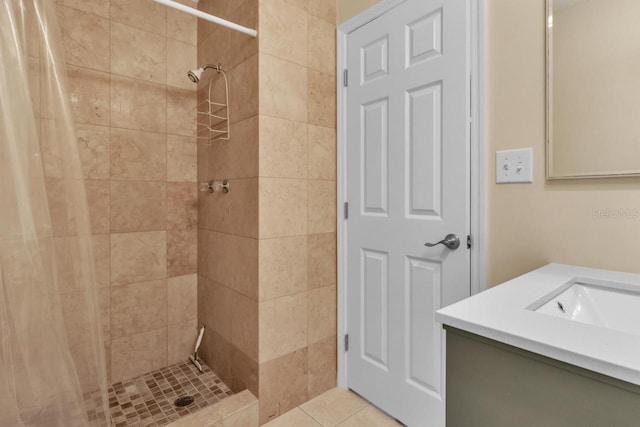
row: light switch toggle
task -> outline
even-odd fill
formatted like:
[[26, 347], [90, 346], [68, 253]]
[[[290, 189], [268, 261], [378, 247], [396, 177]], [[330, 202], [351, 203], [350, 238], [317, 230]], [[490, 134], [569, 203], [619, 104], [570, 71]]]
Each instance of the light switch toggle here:
[[533, 182], [532, 175], [532, 147], [523, 149], [500, 151], [496, 151], [496, 183], [500, 184], [505, 183], [529, 183]]

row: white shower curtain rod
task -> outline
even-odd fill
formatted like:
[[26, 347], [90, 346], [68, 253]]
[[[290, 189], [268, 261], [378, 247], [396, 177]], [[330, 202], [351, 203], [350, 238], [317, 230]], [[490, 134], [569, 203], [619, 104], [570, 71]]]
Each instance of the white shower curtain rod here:
[[172, 0], [153, 0], [159, 3], [194, 16], [212, 22], [253, 37], [257, 37], [257, 31], [226, 20], [210, 14], [205, 13], [197, 9], [184, 5]]

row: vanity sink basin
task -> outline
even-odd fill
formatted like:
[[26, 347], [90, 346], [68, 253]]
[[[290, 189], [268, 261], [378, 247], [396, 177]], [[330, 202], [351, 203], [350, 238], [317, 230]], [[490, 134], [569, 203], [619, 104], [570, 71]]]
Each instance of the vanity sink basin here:
[[610, 329], [633, 334], [640, 335], [640, 292], [622, 289], [614, 283], [607, 283], [595, 284], [576, 282], [561, 287], [547, 296], [547, 300], [541, 303], [534, 303], [529, 309], [539, 313]]

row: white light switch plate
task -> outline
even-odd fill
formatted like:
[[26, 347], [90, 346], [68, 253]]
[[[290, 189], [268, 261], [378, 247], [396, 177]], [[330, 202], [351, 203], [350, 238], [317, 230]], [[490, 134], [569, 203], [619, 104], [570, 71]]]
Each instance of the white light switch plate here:
[[533, 183], [532, 172], [532, 148], [509, 150], [496, 152], [496, 183]]

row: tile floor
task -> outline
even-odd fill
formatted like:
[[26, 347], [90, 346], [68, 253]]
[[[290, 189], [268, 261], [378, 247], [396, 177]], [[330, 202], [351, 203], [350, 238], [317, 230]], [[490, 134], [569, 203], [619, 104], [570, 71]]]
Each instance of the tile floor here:
[[332, 389], [267, 423], [263, 427], [370, 427], [397, 427], [401, 425], [352, 392], [337, 388]]
[[[109, 388], [109, 404], [114, 427], [137, 426], [163, 426], [215, 403], [233, 394], [231, 390], [202, 362], [204, 372], [200, 373], [188, 360], [140, 376], [126, 381], [115, 383]], [[193, 403], [185, 407], [179, 408], [173, 404], [178, 397], [188, 395], [195, 397]], [[89, 418], [96, 415], [89, 412]]]

